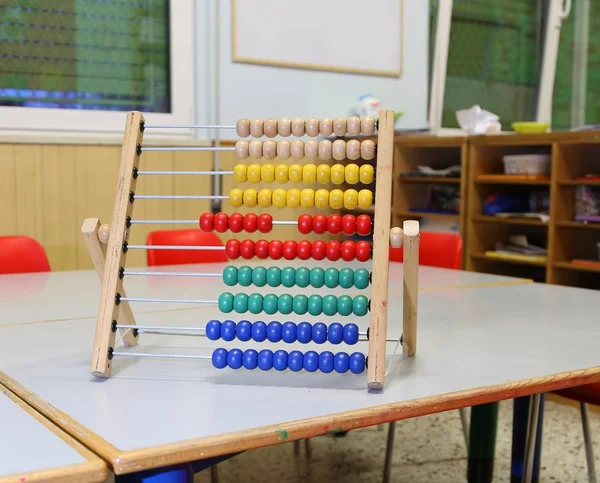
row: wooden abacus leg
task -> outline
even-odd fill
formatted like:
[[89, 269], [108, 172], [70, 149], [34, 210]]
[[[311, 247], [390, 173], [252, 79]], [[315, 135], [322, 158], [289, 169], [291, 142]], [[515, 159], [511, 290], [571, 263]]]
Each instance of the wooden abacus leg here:
[[[88, 251], [96, 272], [101, 282], [104, 275], [106, 254], [106, 244], [108, 240], [106, 231], [107, 225], [101, 225], [99, 218], [87, 218], [82, 225], [82, 233], [86, 247]], [[135, 325], [135, 318], [128, 302], [122, 302], [119, 306], [119, 320], [123, 321], [123, 325]], [[129, 329], [120, 329], [122, 339], [127, 346], [136, 346], [140, 335]], [[124, 290], [121, 296], [126, 297]]]
[[408, 356], [415, 356], [417, 349], [417, 326], [418, 304], [418, 289], [419, 243], [420, 238], [419, 231], [419, 221], [405, 221], [403, 225], [404, 242], [403, 277], [403, 334], [402, 339], [403, 355]]

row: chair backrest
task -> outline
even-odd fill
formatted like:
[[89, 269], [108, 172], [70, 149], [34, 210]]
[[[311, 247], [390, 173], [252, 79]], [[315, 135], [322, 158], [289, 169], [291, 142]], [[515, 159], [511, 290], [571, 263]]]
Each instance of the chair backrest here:
[[[422, 265], [432, 266], [441, 268], [460, 269], [462, 262], [462, 239], [459, 234], [442, 232], [429, 232], [423, 231], [420, 233], [419, 256], [419, 263]], [[390, 248], [390, 261], [399, 262], [403, 262], [403, 249]]]
[[51, 268], [44, 249], [37, 241], [32, 238], [25, 236], [0, 236], [0, 274], [32, 273], [33, 272], [50, 272]]
[[[148, 266], [169, 265], [189, 264], [223, 262], [228, 260], [225, 251], [181, 250], [159, 250], [147, 249], [147, 260]], [[182, 230], [164, 230], [151, 232], [147, 238], [147, 245], [218, 246], [223, 246], [221, 239], [215, 234], [211, 232], [205, 232], [199, 229], [186, 229]]]

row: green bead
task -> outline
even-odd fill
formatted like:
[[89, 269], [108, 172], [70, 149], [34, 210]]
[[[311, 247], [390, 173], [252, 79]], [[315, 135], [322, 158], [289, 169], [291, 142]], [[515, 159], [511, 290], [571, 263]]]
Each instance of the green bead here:
[[366, 296], [360, 295], [355, 297], [352, 301], [352, 311], [354, 315], [359, 316], [363, 316], [367, 314], [368, 310], [368, 300]]
[[228, 286], [233, 286], [237, 285], [238, 269], [237, 267], [233, 266], [226, 266], [223, 270], [223, 282]]
[[327, 288], [337, 288], [339, 284], [339, 271], [335, 268], [327, 268], [324, 273], [324, 282]]
[[344, 268], [339, 271], [339, 284], [341, 288], [347, 289], [352, 288], [354, 283], [354, 271], [349, 268]]
[[274, 294], [268, 294], [264, 296], [263, 303], [263, 310], [266, 314], [271, 315], [275, 314], [278, 309], [278, 296]]
[[286, 267], [282, 269], [281, 274], [281, 284], [285, 287], [289, 288], [294, 286], [295, 282], [295, 274], [296, 270], [292, 267]]
[[315, 294], [308, 297], [308, 307], [307, 309], [309, 314], [313, 316], [317, 316], [321, 315], [322, 311], [323, 300], [321, 296]]
[[278, 307], [277, 305], [278, 311], [282, 314], [287, 315], [291, 313], [293, 309], [293, 297], [289, 294], [281, 294], [278, 299]]
[[347, 295], [343, 295], [338, 298], [337, 309], [338, 313], [343, 316], [348, 316], [352, 314], [353, 306], [353, 302], [352, 297]]
[[266, 285], [267, 273], [266, 267], [258, 266], [253, 268], [252, 275], [252, 281], [253, 285], [258, 287], [262, 287]]
[[252, 314], [256, 314], [260, 313], [263, 309], [263, 296], [257, 293], [249, 295], [248, 302], [248, 311], [252, 313]]
[[248, 295], [244, 293], [238, 293], [234, 295], [233, 306], [233, 308], [236, 313], [245, 313], [248, 309]]
[[219, 296], [218, 303], [219, 310], [224, 313], [228, 313], [232, 312], [233, 308], [233, 304], [234, 298], [233, 294], [229, 292], [224, 292]]
[[337, 311], [338, 301], [337, 297], [334, 295], [326, 295], [323, 299], [322, 307], [322, 311], [324, 315], [331, 316], [336, 315]]
[[252, 281], [252, 273], [253, 271], [251, 267], [247, 266], [241, 266], [238, 270], [238, 283], [242, 286], [247, 287], [251, 285]]
[[267, 270], [267, 282], [270, 287], [277, 287], [281, 285], [281, 269], [278, 267], [269, 267]]
[[293, 310], [296, 315], [304, 315], [307, 311], [308, 299], [305, 295], [301, 294], [299, 295], [295, 295], [293, 298]]
[[367, 269], [361, 268], [354, 271], [354, 286], [358, 289], [363, 289], [367, 288], [370, 282], [369, 277], [369, 273]]
[[305, 267], [301, 267], [296, 269], [295, 278], [295, 284], [299, 287], [304, 288], [309, 286], [310, 280], [310, 270]]
[[321, 288], [324, 284], [324, 271], [322, 268], [318, 267], [310, 270], [310, 283], [311, 287], [316, 288]]

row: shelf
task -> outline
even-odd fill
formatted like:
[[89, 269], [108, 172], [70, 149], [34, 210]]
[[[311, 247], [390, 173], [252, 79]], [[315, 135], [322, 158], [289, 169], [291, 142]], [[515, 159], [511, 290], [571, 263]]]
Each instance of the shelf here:
[[472, 221], [476, 222], [485, 223], [506, 224], [513, 225], [517, 225], [538, 226], [547, 227], [548, 223], [536, 219], [518, 218], [504, 218], [491, 216], [481, 215], [472, 218]]
[[593, 267], [582, 265], [577, 265], [570, 262], [556, 262], [552, 264], [554, 268], [564, 269], [569, 270], [578, 271], [591, 272], [600, 273], [600, 268]]
[[600, 229], [600, 223], [586, 223], [575, 221], [556, 221], [556, 226], [560, 228], [566, 228], [587, 229]]
[[458, 221], [461, 215], [457, 214], [432, 213], [424, 212], [398, 211], [393, 211], [395, 215], [405, 218], [420, 218], [425, 217], [430, 218], [436, 220], [454, 220]]
[[404, 183], [429, 183], [434, 184], [439, 183], [456, 184], [460, 184], [460, 178], [435, 177], [427, 176], [429, 177], [423, 177], [411, 176], [405, 177], [399, 176], [398, 178], [399, 182]]
[[583, 185], [592, 186], [600, 186], [600, 180], [588, 180], [580, 179], [582, 180], [574, 179], [571, 179], [567, 180], [560, 180], [558, 181], [558, 185], [563, 186], [579, 186]]
[[512, 185], [524, 185], [545, 186], [549, 186], [550, 180], [526, 180], [521, 179], [515, 180], [500, 180], [480, 179], [477, 176], [475, 179], [475, 183], [484, 185], [489, 184]]
[[506, 258], [501, 258], [491, 257], [484, 254], [478, 253], [474, 253], [470, 255], [472, 258], [480, 260], [492, 261], [493, 262], [514, 264], [535, 266], [544, 267], [546, 264], [546, 262], [534, 261], [523, 260]]

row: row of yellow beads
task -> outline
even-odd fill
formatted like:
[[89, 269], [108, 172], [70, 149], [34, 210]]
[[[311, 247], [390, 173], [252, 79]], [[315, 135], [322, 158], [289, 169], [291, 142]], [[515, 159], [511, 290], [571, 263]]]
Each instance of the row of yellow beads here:
[[230, 191], [229, 196], [230, 204], [234, 207], [246, 206], [251, 207], [259, 206], [266, 208], [272, 206], [279, 208], [291, 207], [295, 208], [300, 206], [307, 208], [315, 206], [320, 209], [326, 208], [339, 209], [343, 207], [347, 209], [369, 209], [373, 203], [373, 191], [366, 189], [360, 190], [350, 189], [343, 191], [339, 189], [328, 190], [322, 189], [315, 190], [311, 189], [277, 189], [273, 190], [267, 189], [250, 189], [242, 190], [237, 188]]
[[301, 165], [297, 164], [288, 165], [282, 164], [275, 166], [271, 164], [260, 165], [256, 164], [237, 164], [233, 170], [234, 181], [238, 183], [248, 182], [253, 183], [265, 182], [269, 183], [274, 182], [281, 183], [294, 182], [326, 184], [330, 182], [337, 185], [344, 183], [353, 184], [361, 183], [368, 184], [372, 183], [374, 179], [374, 167], [370, 165], [363, 165], [349, 164], [345, 166], [337, 163], [332, 166], [325, 164], [316, 165], [312, 164]]

